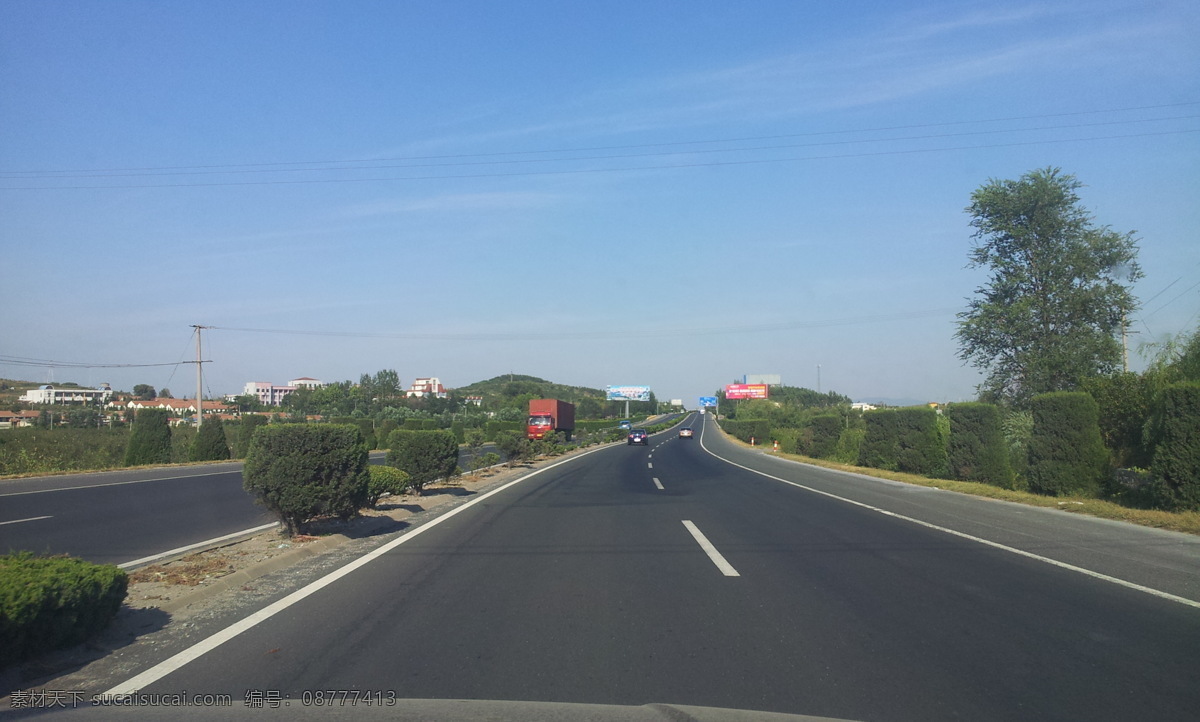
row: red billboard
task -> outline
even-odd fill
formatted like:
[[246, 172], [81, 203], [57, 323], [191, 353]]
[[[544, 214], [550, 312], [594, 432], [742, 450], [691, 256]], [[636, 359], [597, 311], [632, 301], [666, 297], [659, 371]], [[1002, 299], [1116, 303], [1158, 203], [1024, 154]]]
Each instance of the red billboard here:
[[725, 395], [726, 399], [734, 400], [739, 399], [764, 399], [768, 398], [768, 386], [765, 384], [730, 384], [725, 386]]

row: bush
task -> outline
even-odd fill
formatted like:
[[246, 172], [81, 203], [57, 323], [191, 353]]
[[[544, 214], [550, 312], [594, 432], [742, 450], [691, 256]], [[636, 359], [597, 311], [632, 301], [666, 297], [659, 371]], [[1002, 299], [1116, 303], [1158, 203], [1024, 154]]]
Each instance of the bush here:
[[170, 463], [172, 448], [171, 440], [172, 434], [167, 411], [159, 409], [142, 409], [137, 412], [130, 436], [124, 462], [126, 466], [134, 466]]
[[903, 472], [918, 474], [938, 478], [946, 477], [948, 469], [948, 452], [949, 422], [944, 415], [929, 407], [910, 407], [896, 410], [898, 429], [898, 469]]
[[377, 448], [378, 442], [374, 428], [374, 424], [371, 419], [363, 418], [354, 419], [353, 423], [357, 426], [364, 440], [365, 445], [369, 450]]
[[334, 425], [280, 424], [262, 428], [255, 434], [244, 467], [244, 488], [278, 516], [288, 533], [297, 533], [305, 522], [322, 515], [334, 515], [343, 519], [351, 517], [366, 504], [369, 479], [368, 452], [356, 425]]
[[235, 458], [245, 458], [247, 454], [252, 440], [257, 429], [264, 427], [268, 424], [268, 417], [258, 414], [246, 414], [241, 417], [235, 448]]
[[386, 495], [398, 495], [403, 493], [409, 486], [410, 477], [406, 472], [390, 466], [376, 465], [369, 465], [368, 469], [369, 475], [367, 499], [367, 505], [373, 508], [377, 506], [379, 500]]
[[20, 428], [0, 431], [0, 475], [45, 473], [59, 471], [76, 471], [117, 468], [123, 466], [130, 435], [130, 429]]
[[230, 451], [221, 419], [216, 416], [210, 416], [204, 420], [190, 447], [189, 461], [200, 461], [226, 460], [230, 458]]
[[[495, 438], [494, 443], [505, 456], [510, 466], [531, 458], [533, 453], [533, 446], [527, 437], [518, 431], [499, 431]], [[622, 432], [622, 439], [625, 433]]]
[[1185, 509], [1200, 509], [1200, 383], [1185, 383], [1168, 386], [1161, 391], [1156, 410], [1157, 441], [1151, 469], [1154, 479], [1154, 495], [1157, 503], [1168, 508]]
[[866, 467], [894, 470], [898, 469], [899, 445], [899, 426], [896, 410], [884, 409], [865, 413], [863, 417], [865, 424], [865, 434], [861, 442], [857, 464]]
[[799, 448], [798, 438], [803, 431], [799, 429], [784, 428], [782, 429], [772, 429], [772, 441], [777, 441], [779, 444], [779, 450], [781, 453], [794, 454], [800, 453]]
[[389, 447], [392, 432], [398, 428], [396, 421], [390, 419], [386, 419], [380, 422], [376, 430], [377, 442], [377, 448], [385, 449]]
[[1117, 468], [1139, 467], [1144, 468], [1150, 465], [1153, 449], [1143, 443], [1143, 430], [1151, 416], [1152, 384], [1148, 376], [1132, 373], [1124, 373], [1107, 376], [1086, 378], [1081, 387], [1094, 398], [1098, 407], [1098, 420], [1102, 438], [1112, 457], [1112, 465]]
[[114, 566], [93, 564], [82, 560], [62, 557], [41, 558], [25, 553], [0, 557], [0, 669], [36, 654], [79, 644], [103, 630], [116, 615], [126, 594], [128, 578], [125, 572]]
[[436, 419], [424, 419], [422, 422], [421, 430], [430, 431], [441, 430], [442, 426], [440, 422]]
[[409, 474], [411, 486], [420, 492], [426, 484], [441, 478], [449, 479], [457, 473], [458, 445], [454, 435], [448, 431], [412, 431], [397, 437], [398, 432], [393, 432], [393, 438], [401, 442], [389, 451], [388, 458], [389, 465], [393, 465]]
[[1030, 402], [1033, 424], [1033, 431], [1028, 450], [1028, 478], [1030, 490], [1037, 493], [1057, 496], [1071, 494], [1096, 496], [1109, 475], [1108, 454], [1100, 435], [1096, 402], [1090, 395], [1080, 392], [1053, 392], [1033, 397]]
[[950, 478], [987, 483], [1006, 488], [1013, 488], [1013, 475], [1003, 427], [1004, 413], [998, 406], [981, 403], [961, 403], [947, 406], [946, 415], [950, 423], [950, 440], [948, 466]]
[[842, 416], [835, 414], [822, 414], [813, 417], [810, 422], [811, 438], [806, 454], [811, 457], [824, 459], [832, 456], [836, 449], [839, 439], [844, 428], [844, 422]]
[[771, 429], [769, 420], [765, 419], [737, 420], [727, 419], [721, 422], [721, 426], [726, 432], [744, 442], [749, 443], [753, 437], [755, 445], [759, 445], [770, 442]]
[[465, 425], [460, 421], [455, 421], [451, 423], [450, 431], [455, 435], [457, 443], [461, 444], [465, 443]]
[[418, 418], [409, 418], [404, 420], [403, 426], [401, 428], [405, 430], [415, 431], [419, 431], [423, 429], [423, 420]]
[[832, 460], [846, 464], [857, 464], [859, 459], [861, 446], [866, 434], [865, 428], [858, 426], [852, 426], [842, 430], [832, 456]]

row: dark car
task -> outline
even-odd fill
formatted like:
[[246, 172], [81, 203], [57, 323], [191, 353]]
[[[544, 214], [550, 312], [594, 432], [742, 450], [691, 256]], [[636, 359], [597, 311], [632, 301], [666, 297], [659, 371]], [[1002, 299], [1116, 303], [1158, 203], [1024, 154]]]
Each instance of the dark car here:
[[689, 427], [684, 427], [679, 432], [679, 438], [687, 438], [689, 439], [694, 437], [694, 433], [693, 429]]
[[637, 444], [648, 445], [648, 435], [645, 429], [632, 429], [628, 435], [627, 442], [630, 445]]

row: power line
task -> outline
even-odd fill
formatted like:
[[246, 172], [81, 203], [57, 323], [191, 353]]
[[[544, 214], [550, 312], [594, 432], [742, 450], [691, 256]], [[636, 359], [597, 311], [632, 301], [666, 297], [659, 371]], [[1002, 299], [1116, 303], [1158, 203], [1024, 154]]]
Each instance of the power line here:
[[0, 190], [89, 190], [167, 188], [228, 187], [283, 185], [301, 185], [406, 181], [450, 180], [490, 178], [577, 175], [608, 173], [682, 169], [708, 167], [740, 166], [900, 155], [911, 155], [953, 151], [1003, 148], [1188, 134], [1200, 132], [1200, 128], [1189, 130], [1101, 136], [1083, 138], [1033, 141], [938, 148], [852, 153], [818, 156], [802, 156], [768, 159], [706, 162], [547, 171], [524, 171], [518, 172], [358, 178], [215, 182], [105, 185], [43, 186], [0, 187]]
[[668, 151], [646, 153], [526, 159], [463, 161], [448, 163], [411, 163], [398, 165], [334, 166], [307, 168], [265, 168], [230, 170], [173, 170], [165, 172], [113, 172], [101, 171], [71, 175], [40, 175], [0, 176], [5, 180], [88, 178], [110, 178], [286, 173], [373, 170], [386, 170], [404, 168], [434, 168], [574, 162], [588, 160], [620, 160], [624, 159], [791, 149], [798, 148], [841, 146], [847, 145], [950, 138], [1052, 130], [1060, 130], [1176, 120], [1189, 120], [1200, 118], [1200, 114], [1157, 118], [1023, 128], [986, 130], [955, 133], [916, 135], [887, 138], [846, 140], [810, 143]]
[[0, 365], [27, 366], [46, 368], [75, 368], [86, 369], [109, 368], [132, 368], [177, 366], [187, 362], [142, 364], [128, 363], [96, 363], [64, 361], [0, 355]]
[[708, 336], [855, 325], [949, 315], [959, 312], [959, 308], [940, 308], [906, 312], [814, 321], [790, 321], [767, 324], [743, 324], [728, 326], [665, 329], [589, 331], [563, 331], [539, 333], [375, 333], [289, 329], [277, 329], [211, 326], [212, 330], [223, 331], [287, 335], [372, 339], [475, 342], [498, 341], [596, 340], [622, 338], [654, 338], [692, 336]]
[[1007, 122], [1146, 110], [1155, 110], [1199, 105], [1200, 100], [1176, 103], [1047, 114], [889, 126], [851, 130], [811, 131], [813, 132], [667, 142], [517, 151], [507, 151], [472, 154], [452, 154], [364, 159], [316, 160], [310, 161], [284, 161], [264, 163], [195, 165], [191, 166], [155, 166], [95, 169], [4, 171], [11, 174], [33, 175], [49, 173], [71, 173], [236, 168], [251, 168], [278, 165], [317, 165], [335, 163], [367, 163], [412, 160], [428, 160], [601, 151], [736, 142], [740, 142], [859, 133], [895, 131], [1001, 122]]

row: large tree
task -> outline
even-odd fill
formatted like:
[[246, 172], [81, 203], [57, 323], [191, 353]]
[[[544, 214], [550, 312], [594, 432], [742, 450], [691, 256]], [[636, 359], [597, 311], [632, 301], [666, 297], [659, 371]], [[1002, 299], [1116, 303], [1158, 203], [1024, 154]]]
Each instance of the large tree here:
[[1137, 248], [1133, 232], [1123, 234], [1094, 224], [1092, 215], [1081, 205], [1076, 191], [1083, 184], [1055, 167], [1028, 172], [1018, 180], [991, 180], [973, 193], [968, 211], [975, 232], [969, 267], [990, 269], [990, 279], [969, 302], [969, 310], [958, 315], [959, 357], [987, 373], [979, 388], [981, 399], [1023, 406], [1035, 394], [1075, 389], [1083, 378], [1119, 369], [1123, 350], [1118, 337], [1136, 303], [1128, 285], [1142, 276], [1136, 260]]

